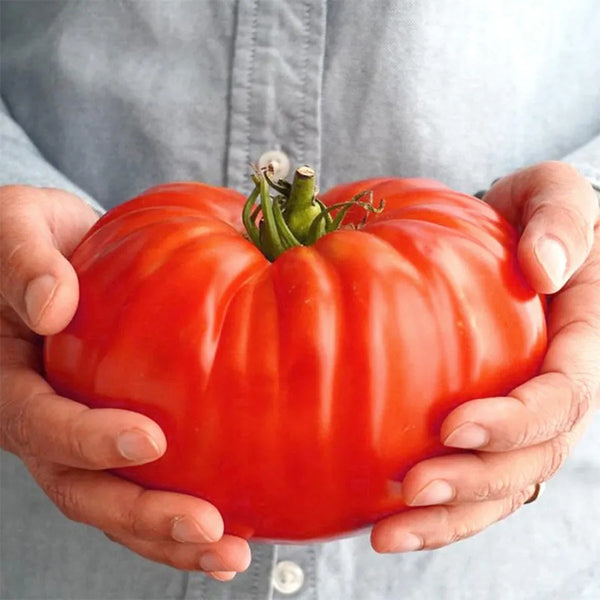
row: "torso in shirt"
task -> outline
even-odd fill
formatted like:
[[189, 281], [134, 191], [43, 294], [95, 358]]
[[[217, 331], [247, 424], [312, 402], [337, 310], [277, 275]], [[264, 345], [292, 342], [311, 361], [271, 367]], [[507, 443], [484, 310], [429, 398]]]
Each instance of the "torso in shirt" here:
[[[319, 168], [321, 188], [343, 180], [382, 175], [431, 176], [467, 192], [480, 188], [497, 176], [537, 160], [562, 157], [600, 131], [600, 65], [599, 6], [598, 2], [436, 1], [286, 0], [166, 2], [139, 2], [12, 2], [3, 4], [2, 93], [12, 114], [50, 161], [108, 208], [160, 181], [196, 179], [249, 191], [249, 165], [266, 150], [281, 149], [295, 164], [307, 162]], [[301, 566], [306, 578], [295, 600], [538, 600], [599, 600], [598, 535], [590, 532], [600, 520], [598, 421], [540, 501], [473, 539], [442, 550], [401, 556], [375, 556], [366, 537], [308, 547], [255, 547], [252, 567], [229, 585], [151, 563], [111, 544], [98, 532], [62, 518], [12, 456], [2, 455], [3, 598], [199, 598], [203, 600], [264, 600], [284, 597], [273, 588], [273, 564], [287, 559]]]

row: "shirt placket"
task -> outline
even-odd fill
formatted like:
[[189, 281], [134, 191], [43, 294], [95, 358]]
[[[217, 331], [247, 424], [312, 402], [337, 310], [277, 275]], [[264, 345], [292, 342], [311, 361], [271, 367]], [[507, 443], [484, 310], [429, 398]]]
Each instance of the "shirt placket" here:
[[321, 162], [321, 98], [326, 26], [326, 0], [283, 1], [279, 0], [240, 0], [238, 7], [231, 82], [227, 170], [227, 185], [242, 192], [249, 192], [250, 163], [256, 163], [261, 155], [269, 151], [283, 151], [293, 167], [301, 164], [309, 164], [318, 170]]

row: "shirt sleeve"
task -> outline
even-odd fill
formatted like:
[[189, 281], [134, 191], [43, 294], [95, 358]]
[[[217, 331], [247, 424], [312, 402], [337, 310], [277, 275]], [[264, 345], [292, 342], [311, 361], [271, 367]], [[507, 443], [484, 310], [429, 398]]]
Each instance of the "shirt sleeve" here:
[[595, 189], [600, 195], [600, 135], [599, 135], [583, 146], [579, 148], [565, 157], [564, 161], [574, 165], [578, 169], [580, 173], [590, 181]]
[[0, 185], [22, 184], [43, 187], [50, 187], [64, 189], [82, 198], [100, 214], [105, 212], [101, 205], [47, 161], [29, 138], [23, 129], [11, 117], [4, 102], [0, 99], [0, 152], [2, 159], [0, 163]]

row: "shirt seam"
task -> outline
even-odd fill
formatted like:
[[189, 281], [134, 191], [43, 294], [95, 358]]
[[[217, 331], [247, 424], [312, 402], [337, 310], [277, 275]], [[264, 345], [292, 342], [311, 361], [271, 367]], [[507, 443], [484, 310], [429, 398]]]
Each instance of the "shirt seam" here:
[[245, 115], [246, 127], [246, 142], [245, 144], [246, 148], [245, 153], [247, 165], [251, 163], [251, 115], [252, 93], [254, 82], [255, 70], [254, 66], [256, 54], [256, 49], [258, 29], [258, 0], [254, 0], [252, 4], [252, 24], [250, 44], [250, 58], [247, 72], [245, 85], [246, 99]]
[[304, 30], [302, 50], [302, 64], [301, 62], [302, 75], [300, 91], [300, 124], [298, 147], [298, 158], [301, 162], [305, 160], [306, 142], [306, 136], [308, 112], [307, 100], [308, 100], [307, 88], [309, 71], [309, 52], [311, 33], [310, 25], [311, 7], [309, 0], [303, 2], [304, 9], [303, 20], [303, 26]]

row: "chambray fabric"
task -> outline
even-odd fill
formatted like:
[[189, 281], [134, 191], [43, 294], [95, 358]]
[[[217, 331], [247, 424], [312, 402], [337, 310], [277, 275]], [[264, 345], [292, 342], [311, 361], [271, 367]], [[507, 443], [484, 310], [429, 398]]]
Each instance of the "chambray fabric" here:
[[[249, 165], [266, 150], [281, 149], [296, 164], [307, 162], [319, 169], [321, 189], [340, 181], [378, 175], [427, 176], [472, 193], [498, 176], [539, 160], [567, 158], [600, 186], [600, 4], [595, 0], [472, 1], [468, 0], [276, 0], [1, 2], [2, 91], [5, 107], [0, 112], [0, 182], [64, 187], [109, 208], [159, 181], [197, 179], [249, 192]], [[254, 545], [252, 567], [230, 583], [217, 583], [198, 573], [188, 573], [151, 563], [110, 542], [97, 530], [67, 521], [41, 492], [15, 457], [0, 453], [1, 495], [0, 599], [128, 599], [261, 600], [286, 598], [274, 590], [270, 575], [277, 561], [292, 560], [304, 569], [306, 581], [294, 600], [599, 600], [600, 594], [600, 421], [597, 417], [578, 447], [539, 501], [473, 538], [439, 550], [392, 556], [375, 555], [365, 535], [311, 546]]]

